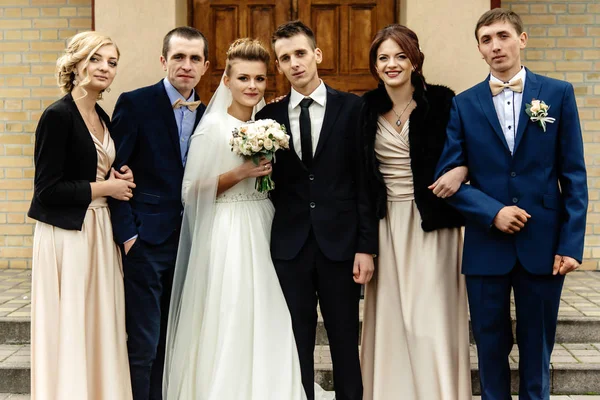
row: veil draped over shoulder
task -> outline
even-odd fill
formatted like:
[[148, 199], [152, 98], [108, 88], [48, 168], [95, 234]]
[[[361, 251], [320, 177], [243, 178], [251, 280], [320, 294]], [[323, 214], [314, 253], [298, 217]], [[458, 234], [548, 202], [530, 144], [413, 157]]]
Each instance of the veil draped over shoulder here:
[[[182, 188], [182, 201], [184, 205], [184, 211], [172, 289], [166, 344], [166, 352], [163, 382], [163, 397], [177, 399], [182, 389], [185, 374], [196, 362], [200, 349], [192, 348], [199, 342], [191, 338], [201, 333], [204, 308], [193, 309], [194, 305], [203, 304], [202, 298], [206, 296], [211, 238], [218, 181], [219, 175], [223, 173], [218, 150], [222, 149], [224, 140], [219, 125], [227, 116], [227, 111], [232, 99], [230, 91], [222, 81], [212, 98], [199, 124], [190, 139], [190, 144]], [[180, 318], [193, 313], [198, 315], [193, 318]]]

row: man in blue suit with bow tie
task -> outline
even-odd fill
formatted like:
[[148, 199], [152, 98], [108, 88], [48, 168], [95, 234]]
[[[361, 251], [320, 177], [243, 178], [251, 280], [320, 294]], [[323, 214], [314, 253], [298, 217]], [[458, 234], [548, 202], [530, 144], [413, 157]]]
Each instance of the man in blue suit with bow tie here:
[[469, 168], [470, 184], [463, 184], [455, 195], [446, 200], [467, 218], [462, 271], [466, 278], [473, 331], [478, 351], [482, 400], [510, 400], [510, 372], [508, 357], [513, 345], [510, 312], [510, 292], [514, 290], [517, 324], [516, 334], [519, 351], [520, 399], [550, 399], [550, 358], [554, 343], [560, 298], [565, 275], [579, 266], [582, 260], [588, 199], [582, 137], [573, 88], [569, 83], [538, 75], [521, 66], [520, 51], [528, 44], [520, 16], [509, 10], [495, 9], [487, 12], [479, 19], [475, 31], [479, 51], [490, 67], [490, 75], [486, 80], [455, 97], [447, 130], [447, 141], [437, 169], [438, 176], [460, 164]]
[[182, 218], [181, 190], [189, 140], [205, 109], [194, 89], [208, 68], [208, 42], [201, 32], [191, 27], [177, 27], [164, 36], [161, 63], [167, 76], [153, 85], [122, 94], [117, 101], [113, 117], [113, 136], [117, 150], [116, 166], [130, 165], [135, 175], [136, 187], [130, 202], [111, 201], [110, 206], [115, 239], [124, 249], [123, 262], [125, 289], [126, 323], [133, 396], [134, 400], [162, 400], [162, 382], [168, 309]]

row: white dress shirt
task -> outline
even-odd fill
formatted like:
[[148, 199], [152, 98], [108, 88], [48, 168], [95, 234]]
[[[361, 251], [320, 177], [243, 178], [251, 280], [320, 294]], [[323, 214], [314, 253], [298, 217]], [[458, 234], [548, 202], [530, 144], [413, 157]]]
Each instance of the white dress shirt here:
[[305, 97], [311, 98], [313, 102], [309, 107], [309, 112], [311, 123], [312, 150], [314, 155], [318, 142], [324, 118], [327, 96], [327, 90], [325, 85], [322, 80], [320, 85], [308, 96], [304, 96], [292, 88], [288, 107], [288, 111], [290, 126], [294, 149], [299, 158], [302, 159], [302, 151], [299, 119], [301, 110], [300, 103]]
[[[512, 155], [514, 148], [516, 135], [522, 103], [523, 92], [519, 93], [513, 92], [510, 88], [506, 88], [500, 93], [492, 98], [497, 115], [509, 148]], [[523, 91], [525, 86], [526, 73], [526, 69], [521, 66], [521, 70], [512, 78], [508, 81], [509, 83], [520, 78], [523, 83]], [[491, 75], [489, 80], [504, 83], [506, 83]]]

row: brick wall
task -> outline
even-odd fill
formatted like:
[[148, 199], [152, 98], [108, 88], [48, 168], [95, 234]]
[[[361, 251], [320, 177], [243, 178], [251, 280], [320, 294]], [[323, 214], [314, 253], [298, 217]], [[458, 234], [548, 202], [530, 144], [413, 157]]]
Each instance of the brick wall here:
[[80, 31], [91, 29], [91, 0], [0, 0], [0, 268], [30, 268], [33, 223], [26, 217], [33, 186], [33, 134], [41, 112], [60, 96], [54, 75], [55, 63], [65, 46], [65, 39]]
[[573, 84], [577, 100], [583, 133], [588, 177], [590, 204], [588, 211], [584, 269], [600, 269], [600, 88], [600, 2], [596, 0], [566, 0], [544, 1], [520, 0], [502, 0], [502, 6], [518, 13], [522, 18], [529, 36], [529, 41], [524, 53], [524, 64], [534, 72], [568, 81]]

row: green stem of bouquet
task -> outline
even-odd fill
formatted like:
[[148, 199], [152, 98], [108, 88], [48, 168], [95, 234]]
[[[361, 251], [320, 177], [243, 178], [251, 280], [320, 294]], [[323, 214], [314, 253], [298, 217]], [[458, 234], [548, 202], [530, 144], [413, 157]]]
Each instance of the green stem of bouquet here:
[[263, 193], [269, 192], [275, 188], [275, 182], [272, 180], [270, 175], [266, 175], [268, 176], [257, 177], [256, 180], [255, 185], [255, 189], [260, 192]]

